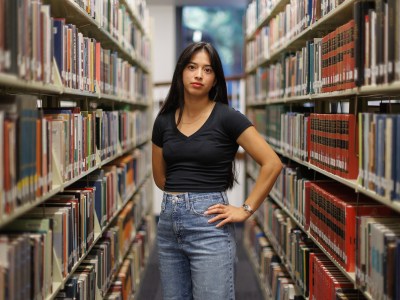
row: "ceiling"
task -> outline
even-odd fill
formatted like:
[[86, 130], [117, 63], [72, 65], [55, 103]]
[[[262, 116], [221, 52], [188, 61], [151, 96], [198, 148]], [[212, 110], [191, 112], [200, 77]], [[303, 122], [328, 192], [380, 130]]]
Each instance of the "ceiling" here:
[[249, 0], [148, 0], [146, 1], [147, 5], [164, 5], [169, 6], [167, 5], [182, 6], [186, 5], [199, 6], [233, 6], [246, 7], [249, 2]]

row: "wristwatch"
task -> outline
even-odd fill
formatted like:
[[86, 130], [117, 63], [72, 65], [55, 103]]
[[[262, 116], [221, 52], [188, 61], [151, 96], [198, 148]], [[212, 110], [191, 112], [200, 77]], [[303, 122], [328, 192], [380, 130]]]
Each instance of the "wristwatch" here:
[[244, 203], [242, 206], [245, 211], [251, 214], [255, 213], [254, 212], [251, 207], [247, 204]]

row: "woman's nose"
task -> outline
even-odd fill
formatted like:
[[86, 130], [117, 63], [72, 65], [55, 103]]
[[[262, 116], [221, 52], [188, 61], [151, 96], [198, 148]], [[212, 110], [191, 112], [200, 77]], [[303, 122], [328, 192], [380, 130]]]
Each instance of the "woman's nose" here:
[[203, 70], [200, 68], [199, 68], [196, 73], [196, 75], [195, 73], [196, 78], [202, 78], [203, 76], [202, 77]]

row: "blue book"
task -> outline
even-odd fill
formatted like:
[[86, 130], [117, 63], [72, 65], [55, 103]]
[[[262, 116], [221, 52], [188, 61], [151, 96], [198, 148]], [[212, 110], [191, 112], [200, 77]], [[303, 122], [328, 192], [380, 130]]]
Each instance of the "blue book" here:
[[58, 18], [54, 18], [53, 23], [53, 48], [54, 54], [60, 75], [63, 81], [64, 84], [65, 82], [64, 53], [64, 33], [65, 19]]
[[312, 21], [312, 16], [313, 4], [313, 0], [308, 0], [307, 9], [308, 7], [307, 16], [307, 27], [311, 25]]
[[[103, 185], [103, 178], [99, 178], [95, 180], [91, 180], [83, 179], [76, 182], [71, 186], [74, 188], [83, 188], [88, 187], [93, 188], [94, 186], [94, 203], [95, 211], [101, 228], [102, 227], [106, 224], [105, 223], [106, 219], [102, 209], [105, 204], [105, 199], [106, 195], [104, 194]], [[103, 200], [104, 197], [104, 202]]]
[[386, 153], [384, 161], [385, 167], [385, 183], [384, 187], [385, 191], [385, 196], [391, 199], [395, 199], [395, 191], [396, 169], [396, 161], [399, 159], [396, 154], [396, 140], [397, 128], [400, 124], [397, 123], [397, 119], [396, 115], [390, 114], [392, 115], [387, 115], [386, 119], [385, 140], [386, 144], [385, 147]]
[[[394, 199], [394, 200], [399, 201], [400, 201], [400, 157], [397, 156], [400, 152], [400, 129], [397, 129], [395, 135], [396, 144], [395, 147], [395, 151], [396, 155], [393, 155], [396, 157], [395, 162], [395, 169], [394, 167], [395, 176], [394, 174], [395, 180], [395, 187], [396, 195]], [[400, 125], [400, 115], [396, 115], [396, 127]], [[400, 298], [400, 293], [399, 296]]]
[[377, 114], [377, 124], [375, 138], [376, 141], [375, 146], [375, 164], [376, 168], [375, 172], [377, 177], [375, 190], [377, 194], [384, 196], [384, 190], [383, 181], [385, 177], [385, 140], [386, 118], [386, 114]]
[[[395, 279], [396, 281], [394, 282], [399, 282], [400, 278], [400, 240], [397, 240], [396, 254]], [[396, 284], [395, 287], [395, 294], [393, 298], [394, 299], [400, 299], [400, 284]]]

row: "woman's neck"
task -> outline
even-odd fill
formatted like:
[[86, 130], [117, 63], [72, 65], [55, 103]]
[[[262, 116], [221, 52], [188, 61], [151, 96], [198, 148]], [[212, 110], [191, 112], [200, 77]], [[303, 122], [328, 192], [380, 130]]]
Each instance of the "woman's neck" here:
[[184, 103], [183, 113], [188, 116], [190, 117], [194, 117], [206, 111], [210, 108], [212, 101], [207, 98], [201, 100], [197, 99], [193, 100], [189, 99], [185, 99], [185, 105]]

